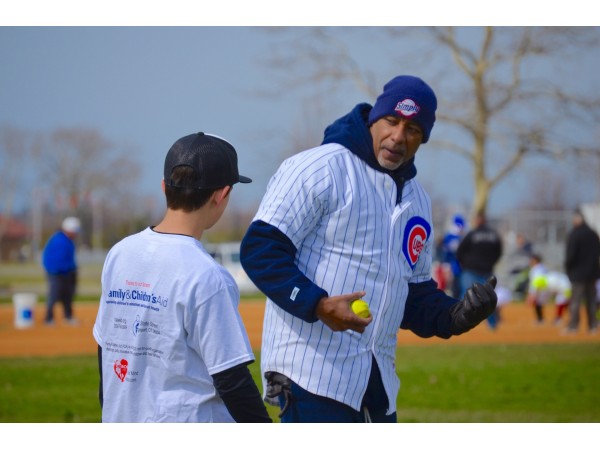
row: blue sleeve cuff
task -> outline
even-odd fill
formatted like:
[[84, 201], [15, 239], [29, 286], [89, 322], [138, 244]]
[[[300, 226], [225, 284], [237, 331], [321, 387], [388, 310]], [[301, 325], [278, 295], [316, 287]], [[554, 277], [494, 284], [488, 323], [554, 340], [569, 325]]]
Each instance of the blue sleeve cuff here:
[[426, 338], [435, 336], [446, 339], [450, 338], [453, 334], [450, 327], [451, 323], [450, 307], [459, 301], [447, 295], [437, 287], [437, 283], [432, 279], [428, 281], [420, 283], [409, 283], [409, 291], [406, 303], [404, 316], [400, 328], [409, 330], [421, 337]]
[[256, 286], [270, 299], [287, 312], [307, 322], [314, 322], [318, 320], [315, 313], [316, 307], [321, 298], [329, 296], [327, 292], [315, 284], [302, 273], [294, 261], [297, 250], [289, 238], [277, 228], [262, 221], [255, 221], [250, 226], [241, 244], [241, 262], [244, 269]]

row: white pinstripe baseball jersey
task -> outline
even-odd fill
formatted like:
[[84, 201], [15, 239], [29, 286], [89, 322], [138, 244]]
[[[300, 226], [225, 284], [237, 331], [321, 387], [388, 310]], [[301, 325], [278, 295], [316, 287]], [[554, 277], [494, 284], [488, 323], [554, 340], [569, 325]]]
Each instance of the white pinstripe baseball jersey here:
[[[334, 332], [320, 321], [309, 323], [286, 312], [272, 301], [267, 300], [264, 322], [261, 356], [261, 372], [274, 371], [284, 374], [308, 391], [340, 401], [358, 410], [367, 386], [373, 353], [380, 368], [390, 407], [387, 414], [394, 412], [400, 382], [395, 372], [395, 355], [397, 334], [403, 317], [409, 282], [423, 282], [431, 279], [432, 235], [430, 197], [415, 179], [405, 182], [401, 203], [396, 204], [397, 188], [391, 177], [370, 167], [356, 155], [339, 144], [327, 144], [298, 154], [286, 160], [272, 178], [254, 220], [261, 220], [277, 228], [290, 239], [298, 250], [295, 263], [306, 276], [332, 296], [364, 290], [374, 319], [363, 334], [352, 331]], [[295, 297], [292, 291], [289, 302], [293, 302]]]

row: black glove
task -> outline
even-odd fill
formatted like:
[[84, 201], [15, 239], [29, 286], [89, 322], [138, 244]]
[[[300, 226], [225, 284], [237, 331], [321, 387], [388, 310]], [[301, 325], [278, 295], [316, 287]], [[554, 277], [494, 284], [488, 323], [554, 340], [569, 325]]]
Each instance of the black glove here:
[[497, 303], [497, 296], [494, 290], [497, 281], [495, 276], [491, 276], [485, 284], [475, 283], [467, 290], [463, 299], [450, 308], [451, 324], [451, 330], [454, 335], [459, 335], [473, 328], [495, 311]]
[[279, 414], [280, 419], [289, 408], [292, 399], [291, 392], [291, 380], [287, 377], [276, 372], [267, 371], [269, 372], [265, 372], [265, 378], [267, 381], [267, 390], [265, 395], [265, 399], [270, 405], [277, 406], [279, 405], [278, 399], [279, 395], [284, 395], [285, 403]]

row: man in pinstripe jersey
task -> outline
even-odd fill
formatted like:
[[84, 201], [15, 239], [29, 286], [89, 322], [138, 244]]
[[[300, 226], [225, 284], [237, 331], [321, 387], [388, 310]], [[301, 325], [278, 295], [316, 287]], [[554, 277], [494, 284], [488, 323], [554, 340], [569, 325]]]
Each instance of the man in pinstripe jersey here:
[[[410, 330], [420, 336], [448, 338], [468, 331], [487, 317], [496, 307], [495, 278], [470, 288], [461, 301], [447, 296], [432, 279], [431, 268], [434, 240], [429, 196], [416, 179], [415, 155], [420, 145], [428, 141], [435, 119], [437, 100], [433, 90], [419, 77], [401, 75], [388, 82], [374, 105], [362, 103], [326, 128], [322, 145], [299, 153], [284, 161], [269, 182], [266, 193], [241, 245], [242, 265], [253, 281], [267, 296], [261, 352], [264, 391], [268, 402], [276, 396], [282, 409], [281, 422], [396, 422], [396, 399], [400, 384], [395, 369], [397, 333], [400, 328]], [[371, 317], [362, 319], [351, 312], [350, 302], [361, 297], [370, 305]]]

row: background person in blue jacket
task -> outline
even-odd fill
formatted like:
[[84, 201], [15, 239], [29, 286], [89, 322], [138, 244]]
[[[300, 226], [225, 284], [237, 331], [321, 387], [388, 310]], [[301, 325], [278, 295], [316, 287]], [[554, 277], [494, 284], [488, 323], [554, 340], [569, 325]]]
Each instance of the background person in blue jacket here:
[[77, 285], [77, 269], [75, 240], [79, 233], [81, 227], [80, 220], [75, 217], [68, 217], [63, 220], [61, 228], [51, 236], [43, 251], [42, 260], [48, 281], [48, 291], [45, 325], [54, 325], [54, 306], [57, 301], [62, 301], [65, 321], [71, 325], [77, 325], [78, 321], [73, 316], [73, 309], [72, 305]]
[[[268, 184], [267, 191], [241, 245], [241, 261], [250, 278], [267, 295], [261, 351], [261, 367], [266, 401], [279, 401], [282, 422], [396, 422], [396, 399], [400, 384], [396, 372], [397, 333], [401, 327], [423, 337], [437, 336], [446, 338], [466, 332], [486, 318], [496, 307], [495, 278], [472, 287], [461, 301], [446, 295], [432, 278], [432, 259], [434, 244], [430, 198], [416, 178], [415, 155], [420, 145], [428, 141], [435, 119], [437, 100], [433, 91], [422, 79], [412, 76], [399, 76], [387, 83], [374, 106], [362, 103], [328, 127], [321, 145], [299, 153], [284, 161]], [[371, 317], [362, 318], [352, 312], [351, 302], [361, 297], [370, 305]]]
[[461, 292], [460, 283], [461, 271], [461, 267], [456, 255], [458, 247], [464, 235], [465, 225], [464, 219], [461, 215], [457, 214], [453, 216], [451, 224], [441, 242], [440, 251], [441, 262], [447, 264], [451, 271], [452, 275], [451, 294], [453, 297], [460, 298]]

